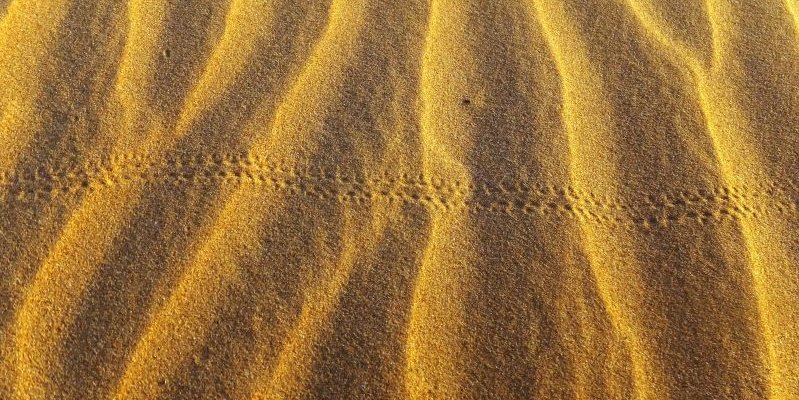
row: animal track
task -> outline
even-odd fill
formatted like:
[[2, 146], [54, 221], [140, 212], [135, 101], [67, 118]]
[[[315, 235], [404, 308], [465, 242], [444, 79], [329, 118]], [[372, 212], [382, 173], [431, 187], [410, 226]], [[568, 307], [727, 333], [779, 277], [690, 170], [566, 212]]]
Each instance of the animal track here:
[[623, 199], [604, 196], [571, 187], [537, 183], [526, 179], [479, 179], [473, 182], [449, 181], [434, 177], [399, 174], [352, 175], [333, 170], [316, 169], [279, 162], [260, 156], [213, 154], [156, 160], [130, 155], [88, 163], [79, 168], [40, 169], [12, 174], [0, 174], [0, 200], [5, 201], [29, 202], [98, 190], [107, 190], [117, 186], [136, 183], [154, 183], [178, 185], [228, 184], [255, 185], [270, 190], [357, 205], [384, 201], [418, 205], [438, 211], [459, 211], [532, 215], [558, 215], [601, 224], [653, 227], [664, 227], [689, 221], [704, 223], [759, 217], [766, 214], [796, 214], [799, 197], [799, 185], [792, 181], [782, 185], [771, 182], [748, 188], [722, 186], [649, 194]]

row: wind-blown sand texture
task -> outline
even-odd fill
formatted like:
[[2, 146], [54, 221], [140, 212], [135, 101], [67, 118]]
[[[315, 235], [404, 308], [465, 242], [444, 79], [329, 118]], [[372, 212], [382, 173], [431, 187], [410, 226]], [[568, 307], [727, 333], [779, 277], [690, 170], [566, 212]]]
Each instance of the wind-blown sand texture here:
[[799, 2], [789, 0], [0, 0], [0, 399], [477, 398], [618, 399], [799, 399]]

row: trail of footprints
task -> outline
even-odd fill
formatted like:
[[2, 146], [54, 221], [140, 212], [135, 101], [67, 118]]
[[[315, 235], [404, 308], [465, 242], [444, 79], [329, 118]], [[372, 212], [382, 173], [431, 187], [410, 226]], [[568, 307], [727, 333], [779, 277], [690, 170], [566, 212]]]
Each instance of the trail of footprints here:
[[0, 202], [30, 202], [80, 194], [94, 190], [109, 190], [118, 185], [153, 182], [178, 185], [198, 185], [220, 183], [255, 185], [263, 189], [340, 202], [357, 206], [376, 201], [385, 201], [419, 205], [438, 211], [540, 215], [555, 214], [603, 224], [637, 226], [652, 228], [691, 221], [707, 223], [746, 218], [757, 218], [767, 213], [797, 214], [799, 202], [799, 185], [795, 180], [783, 183], [765, 182], [757, 187], [709, 187], [668, 193], [643, 194], [632, 199], [612, 198], [561, 186], [547, 185], [527, 179], [508, 177], [496, 179], [479, 179], [470, 183], [404, 174], [384, 174], [368, 176], [357, 176], [334, 170], [320, 170], [272, 160], [262, 156], [214, 154], [160, 159], [153, 159], [132, 155], [91, 162], [79, 168], [55, 168], [0, 174]]

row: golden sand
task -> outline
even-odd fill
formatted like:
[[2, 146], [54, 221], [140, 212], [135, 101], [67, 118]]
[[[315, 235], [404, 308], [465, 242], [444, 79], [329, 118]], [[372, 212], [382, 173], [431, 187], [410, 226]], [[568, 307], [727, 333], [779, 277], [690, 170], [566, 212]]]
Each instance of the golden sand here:
[[799, 399], [799, 2], [787, 0], [0, 0], [0, 399], [479, 398], [610, 399]]

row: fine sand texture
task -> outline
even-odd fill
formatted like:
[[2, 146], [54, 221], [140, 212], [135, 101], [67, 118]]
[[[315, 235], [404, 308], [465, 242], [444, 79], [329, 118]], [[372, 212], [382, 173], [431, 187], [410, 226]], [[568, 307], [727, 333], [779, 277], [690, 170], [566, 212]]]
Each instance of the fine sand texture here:
[[0, 399], [799, 399], [799, 2], [789, 0], [0, 0]]

